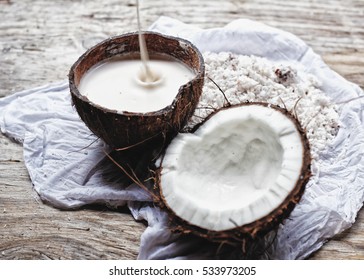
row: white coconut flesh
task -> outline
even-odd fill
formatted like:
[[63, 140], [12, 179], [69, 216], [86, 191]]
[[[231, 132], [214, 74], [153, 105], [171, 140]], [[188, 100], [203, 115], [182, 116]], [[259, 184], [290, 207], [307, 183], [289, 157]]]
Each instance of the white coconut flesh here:
[[189, 223], [208, 230], [217, 231], [229, 230], [255, 221], [269, 214], [281, 204], [295, 187], [301, 174], [304, 149], [300, 134], [293, 120], [280, 111], [266, 106], [255, 104], [221, 110], [211, 117], [193, 133], [181, 133], [175, 137], [167, 149], [163, 159], [160, 177], [160, 190], [168, 207], [178, 216]]

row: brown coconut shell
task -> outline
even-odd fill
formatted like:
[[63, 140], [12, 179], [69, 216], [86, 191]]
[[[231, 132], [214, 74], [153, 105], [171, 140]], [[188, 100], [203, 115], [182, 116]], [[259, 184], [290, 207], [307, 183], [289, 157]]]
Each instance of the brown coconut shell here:
[[281, 112], [292, 120], [300, 134], [303, 147], [303, 162], [299, 178], [295, 184], [294, 188], [291, 192], [281, 204], [267, 215], [251, 223], [228, 230], [222, 231], [215, 231], [207, 230], [191, 224], [177, 216], [168, 206], [161, 191], [160, 182], [161, 184], [161, 173], [163, 169], [163, 158], [159, 167], [156, 172], [156, 181], [155, 188], [160, 198], [159, 205], [169, 213], [171, 229], [175, 232], [185, 234], [193, 234], [207, 239], [214, 242], [218, 242], [226, 244], [247, 246], [246, 242], [250, 240], [257, 240], [262, 238], [268, 232], [276, 228], [288, 217], [302, 197], [305, 187], [311, 176], [311, 163], [310, 146], [305, 131], [301, 126], [297, 119], [288, 111], [284, 108], [266, 103], [253, 102], [251, 103], [245, 103], [222, 108], [209, 115], [203, 122], [195, 126], [192, 132], [196, 131], [200, 127], [210, 118], [218, 112], [222, 110], [227, 110], [233, 107], [241, 106], [258, 105], [268, 107]]
[[82, 77], [92, 66], [109, 59], [119, 57], [123, 59], [136, 59], [140, 57], [138, 33], [130, 33], [110, 38], [91, 48], [78, 59], [71, 68], [69, 74], [69, 85], [73, 103], [79, 115], [92, 132], [104, 140], [107, 144], [116, 149], [135, 147], [141, 146], [145, 149], [145, 142], [150, 146], [160, 146], [165, 143], [183, 127], [194, 112], [200, 97], [204, 81], [204, 62], [201, 54], [197, 48], [188, 41], [179, 38], [168, 36], [153, 32], [144, 33], [147, 48], [150, 58], [161, 58], [175, 60], [183, 63], [197, 73], [193, 79], [180, 87], [172, 104], [158, 111], [145, 113], [127, 112], [119, 112], [102, 107], [92, 102], [78, 91], [78, 86]]

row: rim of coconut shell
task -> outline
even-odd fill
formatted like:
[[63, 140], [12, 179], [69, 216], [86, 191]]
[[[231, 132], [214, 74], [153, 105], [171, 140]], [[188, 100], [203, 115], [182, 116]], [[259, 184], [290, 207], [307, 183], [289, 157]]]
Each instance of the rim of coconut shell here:
[[303, 195], [305, 187], [311, 176], [311, 162], [310, 145], [305, 131], [297, 119], [286, 109], [272, 104], [261, 102], [248, 102], [224, 107], [215, 111], [208, 116], [200, 123], [193, 127], [190, 132], [183, 133], [192, 133], [196, 131], [207, 121], [220, 111], [226, 110], [237, 107], [253, 105], [257, 105], [271, 108], [280, 112], [292, 121], [295, 125], [300, 137], [303, 149], [302, 159], [302, 164], [299, 176], [292, 191], [290, 192], [279, 206], [275, 208], [268, 214], [250, 223], [227, 230], [217, 231], [205, 229], [192, 224], [176, 215], [168, 205], [161, 190], [161, 174], [163, 167], [163, 161], [164, 155], [162, 155], [159, 167], [156, 168], [155, 190], [158, 194], [160, 207], [166, 210], [169, 216], [170, 222], [170, 227], [175, 233], [193, 234], [204, 238], [214, 242], [223, 242], [227, 244], [240, 244], [248, 239], [255, 239], [263, 236], [270, 231], [278, 227], [291, 213]]
[[[161, 109], [155, 111], [143, 113], [139, 112], [120, 111], [113, 109], [109, 109], [91, 101], [85, 95], [81, 94], [78, 88], [79, 83], [83, 75], [92, 67], [113, 57], [122, 57], [135, 59], [136, 58], [140, 58], [140, 52], [138, 51], [131, 52], [126, 55], [120, 55], [120, 54], [99, 60], [96, 64], [93, 64], [86, 68], [82, 69], [82, 73], [80, 77], [76, 77], [75, 70], [89, 55], [97, 49], [112, 41], [128, 37], [135, 37], [135, 40], [139, 46], [138, 32], [131, 32], [120, 35], [110, 37], [102, 41], [89, 49], [82, 55], [78, 59], [72, 66], [69, 72], [69, 86], [71, 90], [71, 94], [84, 102], [86, 102], [95, 107], [105, 112], [128, 116], [157, 116], [165, 114], [166, 112], [173, 111], [178, 99], [182, 98], [183, 94], [182, 88], [189, 87], [198, 80], [204, 79], [205, 65], [202, 55], [196, 46], [188, 40], [181, 38], [163, 34], [158, 32], [148, 31], [143, 31], [142, 33], [145, 37], [148, 51], [150, 58], [160, 58], [164, 57], [183, 63], [194, 72], [195, 76], [185, 84], [181, 85], [172, 103]], [[198, 62], [191, 61], [192, 66], [172, 56], [165, 53], [150, 52], [148, 37], [151, 36], [156, 36], [168, 40], [184, 44], [192, 49], [198, 58]]]

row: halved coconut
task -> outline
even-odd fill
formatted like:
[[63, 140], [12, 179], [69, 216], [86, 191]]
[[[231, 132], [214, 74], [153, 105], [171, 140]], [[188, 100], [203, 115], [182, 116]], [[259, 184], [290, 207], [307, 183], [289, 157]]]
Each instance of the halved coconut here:
[[163, 202], [177, 220], [176, 225], [183, 231], [191, 232], [213, 239], [223, 239], [227, 237], [238, 238], [242, 233], [254, 238], [258, 233], [269, 230], [287, 217], [301, 197], [304, 187], [310, 176], [310, 154], [308, 141], [303, 130], [297, 120], [284, 109], [272, 105], [257, 103], [249, 103], [222, 109], [213, 114], [192, 133], [180, 133], [172, 141], [166, 150], [157, 174], [157, 183]]

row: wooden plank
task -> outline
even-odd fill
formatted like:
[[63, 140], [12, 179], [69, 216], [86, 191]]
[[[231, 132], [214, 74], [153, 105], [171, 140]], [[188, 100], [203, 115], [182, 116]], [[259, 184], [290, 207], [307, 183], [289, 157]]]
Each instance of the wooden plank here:
[[[0, 142], [0, 259], [135, 259], [138, 253], [140, 235], [146, 227], [142, 224], [135, 222], [125, 210], [109, 211], [103, 208], [85, 209], [78, 211], [60, 211], [42, 203], [32, 188], [22, 157], [22, 147], [1, 135]], [[131, 0], [103, 0], [99, 1], [63, 0], [0, 0], [0, 97], [5, 96], [17, 91], [56, 81], [67, 79], [68, 69], [85, 49], [110, 36], [136, 30], [135, 3]], [[359, 0], [340, 1], [336, 0], [310, 1], [259, 0], [191, 1], [144, 0], [141, 13], [143, 26], [147, 27], [161, 15], [169, 16], [203, 28], [222, 26], [235, 19], [242, 18], [253, 19], [296, 34], [308, 43], [335, 71], [364, 88], [364, 2]], [[362, 210], [355, 225], [349, 230], [330, 241], [310, 258], [317, 259], [363, 259], [364, 215]]]

